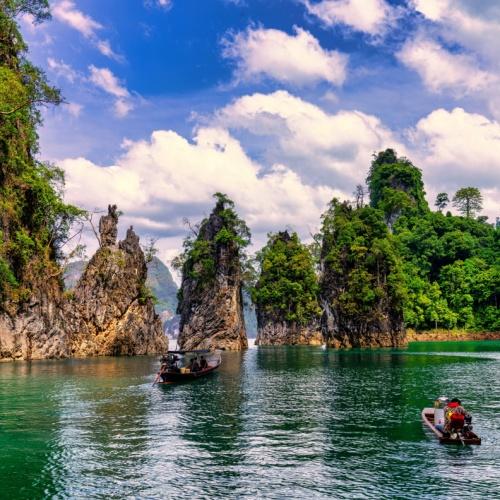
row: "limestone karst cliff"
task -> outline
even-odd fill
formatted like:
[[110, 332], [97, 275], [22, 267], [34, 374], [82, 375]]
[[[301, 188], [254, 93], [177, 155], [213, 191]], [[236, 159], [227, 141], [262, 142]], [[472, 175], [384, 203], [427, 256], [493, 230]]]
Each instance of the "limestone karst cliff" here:
[[139, 239], [132, 228], [128, 229], [125, 239], [116, 243], [118, 218], [116, 206], [110, 206], [107, 215], [100, 219], [100, 247], [90, 261], [72, 293], [63, 295], [61, 282], [53, 280], [35, 290], [30, 300], [14, 314], [0, 313], [0, 359], [32, 359], [118, 355], [153, 354], [163, 352], [167, 347], [167, 339], [163, 333], [160, 318], [155, 314], [153, 302], [145, 286], [147, 272], [145, 258], [139, 243]]
[[216, 206], [208, 218], [202, 222], [195, 238], [186, 242], [182, 268], [183, 277], [179, 297], [178, 314], [180, 314], [180, 331], [177, 344], [183, 349], [194, 349], [215, 348], [231, 350], [240, 350], [248, 347], [243, 314], [241, 250], [248, 243], [249, 235], [248, 228], [237, 216], [233, 208], [233, 203], [223, 195], [218, 193]]
[[261, 271], [257, 282], [251, 294], [256, 305], [258, 331], [256, 345], [321, 345], [322, 339], [319, 320], [320, 316], [320, 310], [317, 297], [318, 291], [318, 282], [314, 267], [312, 256], [307, 247], [300, 242], [297, 234], [286, 231], [269, 235], [269, 240], [267, 244], [258, 255]]
[[389, 347], [402, 345], [405, 341], [405, 332], [403, 320], [403, 304], [405, 293], [401, 259], [398, 254], [394, 240], [385, 223], [381, 212], [370, 207], [362, 207], [355, 209], [347, 202], [342, 203], [334, 199], [323, 219], [321, 259], [320, 298], [323, 311], [322, 318], [322, 329], [324, 338], [327, 345], [338, 348], [351, 347]]
[[116, 206], [109, 206], [108, 215], [101, 217], [99, 226], [100, 238], [100, 247], [89, 262], [74, 291], [68, 306], [68, 315], [71, 325], [70, 347], [72, 355], [77, 356], [151, 354], [166, 350], [167, 344], [159, 316], [155, 313], [153, 301], [146, 286], [147, 270], [146, 261], [137, 236], [132, 227], [127, 230], [125, 239], [117, 243], [117, 229], [118, 219]]
[[285, 321], [279, 322], [273, 319], [263, 318], [258, 315], [257, 319], [259, 326], [255, 344], [260, 346], [269, 345], [322, 345], [323, 341], [321, 330], [319, 322], [311, 323], [304, 325], [297, 323]]

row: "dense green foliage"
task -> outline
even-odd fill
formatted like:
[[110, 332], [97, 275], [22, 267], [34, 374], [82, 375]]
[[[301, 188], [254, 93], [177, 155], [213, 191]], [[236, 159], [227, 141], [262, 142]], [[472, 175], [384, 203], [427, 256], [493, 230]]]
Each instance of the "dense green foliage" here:
[[426, 200], [421, 171], [417, 168], [406, 158], [398, 158], [395, 151], [390, 148], [374, 156], [367, 180], [370, 196], [370, 203], [372, 207], [382, 210], [387, 224], [391, 227], [401, 213], [423, 214], [429, 209]]
[[[243, 251], [250, 243], [250, 232], [245, 222], [239, 217], [234, 208], [234, 202], [222, 193], [215, 193], [216, 204], [210, 216], [192, 229], [192, 234], [186, 237], [183, 243], [183, 252], [173, 262], [174, 267], [182, 270], [183, 280], [187, 278], [196, 282], [197, 287], [203, 287], [212, 282], [218, 272], [217, 263], [220, 259], [221, 252], [227, 250], [236, 257], [230, 260], [229, 264], [241, 266], [245, 256]], [[182, 287], [177, 294], [180, 302], [182, 299]]]
[[482, 197], [478, 189], [469, 187], [458, 190], [453, 199], [454, 205], [464, 215], [459, 217], [441, 213], [449, 201], [447, 193], [439, 193], [436, 199], [437, 212], [432, 212], [426, 203], [421, 171], [405, 158], [398, 158], [395, 150], [389, 149], [375, 155], [367, 179], [370, 195], [370, 207], [363, 207], [361, 187], [356, 187], [354, 204], [334, 200], [324, 217], [321, 236], [323, 245], [322, 254], [323, 271], [322, 286], [331, 289], [334, 282], [339, 296], [334, 296], [332, 306], [343, 317], [351, 317], [358, 322], [374, 313], [378, 304], [391, 299], [390, 309], [394, 311], [403, 306], [406, 326], [421, 330], [435, 328], [457, 328], [469, 330], [500, 330], [500, 230], [487, 223], [485, 217], [476, 217], [481, 208]]
[[32, 288], [57, 271], [57, 260], [61, 247], [66, 240], [71, 224], [82, 212], [75, 207], [65, 204], [62, 199], [63, 172], [52, 165], [37, 161], [38, 139], [36, 129], [41, 122], [39, 106], [46, 104], [57, 104], [62, 101], [59, 92], [48, 84], [42, 71], [32, 65], [26, 58], [27, 49], [16, 22], [16, 17], [25, 14], [31, 14], [38, 23], [49, 17], [48, 2], [44, 0], [1, 0], [0, 5], [0, 308], [7, 302], [18, 303], [28, 298]]
[[500, 232], [485, 222], [463, 217], [446, 216], [438, 212], [430, 212], [420, 217], [401, 217], [395, 228], [395, 234], [401, 245], [401, 251], [405, 261], [405, 277], [410, 294], [405, 309], [406, 325], [421, 329], [439, 327], [487, 330], [500, 330], [500, 310], [498, 306], [498, 298], [500, 290]]
[[[478, 330], [500, 330], [500, 310], [498, 302], [500, 287], [500, 232], [482, 218], [473, 219], [473, 215], [480, 209], [481, 196], [477, 188], [465, 188], [458, 191], [453, 200], [462, 200], [464, 218], [430, 211], [421, 201], [419, 211], [415, 210], [416, 203], [410, 203], [399, 210], [397, 218], [392, 218], [392, 229], [400, 254], [403, 259], [404, 281], [407, 292], [405, 303], [405, 320], [407, 326], [419, 329], [426, 329], [439, 327]], [[371, 205], [386, 207], [385, 194], [391, 199], [395, 196], [392, 190], [373, 189], [377, 186], [390, 184], [394, 178], [393, 169], [400, 174], [403, 165], [407, 179], [414, 179], [411, 190], [412, 200], [422, 200], [424, 195], [420, 171], [405, 159], [397, 159], [391, 150], [394, 155], [380, 152], [372, 166], [369, 179], [377, 181], [376, 186], [370, 185], [370, 192], [376, 195]], [[443, 209], [448, 200], [447, 193], [440, 193], [436, 202], [437, 209]], [[408, 193], [408, 183], [401, 190]], [[384, 164], [385, 158], [391, 163]], [[480, 203], [475, 205], [472, 200]]]
[[281, 232], [269, 235], [268, 244], [257, 254], [257, 260], [260, 265], [260, 274], [257, 282], [252, 291], [252, 299], [259, 310], [259, 314], [278, 322], [286, 321], [305, 325], [310, 322], [318, 319], [321, 311], [318, 302], [318, 295], [319, 287], [312, 256], [307, 247], [301, 243], [296, 233]]
[[397, 250], [395, 238], [390, 233], [385, 223], [382, 211], [369, 206], [354, 208], [347, 202], [342, 203], [334, 199], [323, 217], [322, 236], [323, 242], [321, 259], [323, 268], [321, 287], [323, 296], [330, 302], [330, 307], [336, 312], [337, 320], [347, 324], [358, 325], [362, 328], [377, 323], [384, 311], [390, 310], [400, 317], [406, 293], [401, 258]]

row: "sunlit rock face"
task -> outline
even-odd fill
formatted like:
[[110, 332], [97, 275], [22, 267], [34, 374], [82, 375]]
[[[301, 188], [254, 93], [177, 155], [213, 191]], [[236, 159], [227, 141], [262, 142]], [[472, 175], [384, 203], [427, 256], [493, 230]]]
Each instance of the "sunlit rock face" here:
[[180, 330], [178, 340], [179, 347], [186, 350], [199, 349], [211, 349], [242, 350], [248, 346], [243, 313], [242, 276], [238, 246], [234, 242], [214, 241], [225, 224], [220, 214], [224, 209], [223, 204], [218, 204], [205, 223], [201, 226], [198, 238], [210, 242], [214, 242], [212, 258], [214, 266], [214, 277], [206, 283], [200, 283], [200, 279], [188, 274], [183, 275], [178, 312], [180, 316]]
[[132, 228], [128, 229], [125, 239], [116, 243], [118, 216], [116, 206], [110, 206], [107, 215], [101, 218], [99, 226], [100, 247], [90, 261], [73, 291], [68, 294], [62, 293], [62, 282], [50, 280], [36, 290], [30, 302], [16, 316], [0, 315], [0, 357], [6, 359], [35, 359], [113, 355], [132, 355], [161, 353], [168, 348], [167, 340], [163, 332], [160, 318], [155, 314], [153, 302], [145, 286], [147, 274], [146, 261], [137, 236]]

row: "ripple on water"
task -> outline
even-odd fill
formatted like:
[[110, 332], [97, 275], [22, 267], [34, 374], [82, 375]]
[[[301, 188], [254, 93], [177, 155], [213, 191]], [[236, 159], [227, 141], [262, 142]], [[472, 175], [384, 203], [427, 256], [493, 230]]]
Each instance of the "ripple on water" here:
[[[469, 498], [490, 498], [500, 489], [499, 418], [500, 383], [498, 378], [499, 343], [496, 351], [464, 353], [428, 352], [339, 352], [313, 348], [254, 348], [243, 354], [227, 353], [219, 373], [190, 384], [150, 387], [157, 360], [149, 358], [88, 360], [8, 365], [0, 365], [0, 443], [3, 454], [0, 469], [7, 496], [113, 498], [217, 497], [316, 498], [447, 498], [457, 495]], [[460, 395], [474, 415], [476, 428], [483, 437], [482, 447], [442, 447], [421, 427], [420, 410], [438, 394]]]

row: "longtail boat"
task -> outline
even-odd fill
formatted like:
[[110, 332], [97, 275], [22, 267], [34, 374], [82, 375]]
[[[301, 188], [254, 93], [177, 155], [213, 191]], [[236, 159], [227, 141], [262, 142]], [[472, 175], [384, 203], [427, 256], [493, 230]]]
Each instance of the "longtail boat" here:
[[[220, 351], [200, 350], [195, 350], [191, 351], [168, 351], [166, 355], [162, 356], [160, 369], [152, 385], [159, 384], [167, 384], [196, 379], [207, 375], [215, 371], [221, 364], [222, 360]], [[204, 359], [206, 366], [199, 366]], [[198, 365], [193, 367], [193, 363], [195, 360]]]
[[435, 427], [435, 408], [424, 408], [422, 411], [422, 419], [424, 423], [434, 434], [441, 444], [477, 445], [481, 445], [481, 438], [472, 431], [471, 426], [464, 426], [464, 429], [458, 432], [454, 432], [451, 434], [442, 432], [442, 431]]

